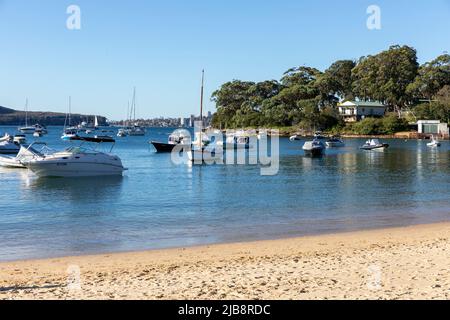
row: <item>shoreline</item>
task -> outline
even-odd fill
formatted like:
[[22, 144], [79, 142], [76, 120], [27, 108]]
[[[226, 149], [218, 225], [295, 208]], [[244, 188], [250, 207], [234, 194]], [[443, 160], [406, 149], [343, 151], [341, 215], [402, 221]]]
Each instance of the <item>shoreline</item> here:
[[[7, 262], [0, 262], [0, 299], [249, 299], [379, 299], [402, 298], [408, 299], [435, 298], [450, 298], [450, 221], [431, 224], [369, 230], [291, 238], [142, 251]], [[68, 285], [71, 270], [80, 270], [80, 288], [74, 289]], [[374, 275], [382, 280], [371, 288], [366, 281]]]

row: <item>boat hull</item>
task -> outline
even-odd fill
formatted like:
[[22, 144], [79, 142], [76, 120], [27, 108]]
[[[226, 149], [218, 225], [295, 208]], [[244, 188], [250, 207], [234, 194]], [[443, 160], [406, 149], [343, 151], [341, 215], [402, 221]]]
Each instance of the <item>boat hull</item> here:
[[151, 143], [154, 147], [158, 153], [168, 153], [172, 152], [174, 148], [177, 145], [173, 144], [164, 143], [153, 141], [151, 141]]
[[373, 146], [362, 146], [361, 148], [362, 150], [371, 151], [383, 151], [389, 148], [389, 144], [381, 144], [383, 145]]
[[31, 161], [25, 164], [30, 170], [40, 177], [83, 177], [106, 176], [121, 176], [125, 169], [121, 166], [104, 163], [91, 163], [69, 162], [59, 163], [51, 161]]
[[0, 156], [0, 167], [11, 168], [16, 168], [25, 169], [26, 167], [21, 162], [16, 159], [16, 157]]
[[324, 154], [325, 153], [323, 148], [315, 148], [313, 149], [304, 149], [304, 152], [306, 156], [317, 157], [323, 156]]

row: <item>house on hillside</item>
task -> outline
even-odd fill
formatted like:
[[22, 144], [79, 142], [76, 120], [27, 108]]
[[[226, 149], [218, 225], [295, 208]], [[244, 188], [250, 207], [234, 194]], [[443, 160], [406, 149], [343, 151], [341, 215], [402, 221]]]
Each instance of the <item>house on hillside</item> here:
[[344, 119], [345, 122], [356, 122], [361, 120], [367, 117], [380, 117], [384, 116], [387, 108], [385, 105], [379, 102], [367, 101], [347, 101], [342, 103], [338, 104], [339, 112], [340, 116]]

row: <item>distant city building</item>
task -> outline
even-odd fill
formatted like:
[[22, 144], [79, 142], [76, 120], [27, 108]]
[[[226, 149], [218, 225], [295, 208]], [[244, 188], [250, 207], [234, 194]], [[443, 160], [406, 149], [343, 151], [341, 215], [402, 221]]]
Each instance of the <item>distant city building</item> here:
[[[186, 118], [181, 117], [179, 118], [166, 118], [162, 117], [151, 119], [137, 119], [136, 122], [138, 125], [148, 127], [183, 127], [185, 128], [194, 127], [196, 121], [200, 121], [200, 117], [196, 117], [195, 115], [191, 115], [190, 117]], [[211, 125], [212, 117], [212, 113], [208, 112], [207, 116], [203, 116], [203, 122], [206, 127]], [[110, 124], [117, 126], [128, 126], [130, 125], [129, 121], [111, 121]]]
[[338, 104], [339, 112], [340, 116], [344, 119], [345, 122], [356, 122], [361, 120], [367, 117], [381, 117], [385, 115], [386, 110], [386, 106], [380, 102], [362, 101], [346, 101], [346, 102]]

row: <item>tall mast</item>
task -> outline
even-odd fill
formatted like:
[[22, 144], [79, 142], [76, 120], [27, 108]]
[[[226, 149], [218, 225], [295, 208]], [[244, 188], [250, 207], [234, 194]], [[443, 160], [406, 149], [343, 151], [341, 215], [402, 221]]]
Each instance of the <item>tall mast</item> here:
[[25, 127], [28, 127], [28, 98], [26, 98], [25, 111], [26, 116], [25, 119]]
[[203, 106], [204, 90], [204, 70], [202, 70], [202, 80], [201, 91], [201, 95], [200, 112], [200, 117], [202, 124], [202, 128], [203, 126]]
[[69, 127], [71, 127], [71, 96], [69, 96], [69, 108], [68, 123]]
[[135, 123], [136, 121], [136, 87], [134, 87], [133, 94], [133, 119]]

